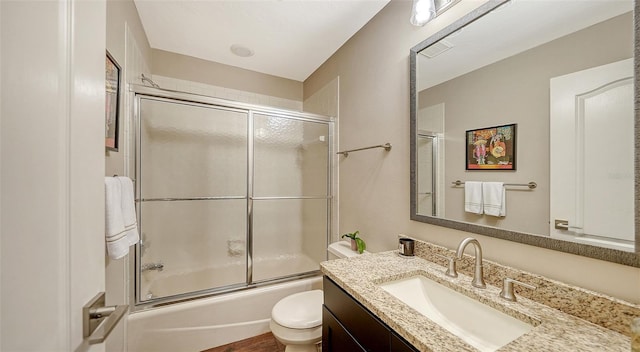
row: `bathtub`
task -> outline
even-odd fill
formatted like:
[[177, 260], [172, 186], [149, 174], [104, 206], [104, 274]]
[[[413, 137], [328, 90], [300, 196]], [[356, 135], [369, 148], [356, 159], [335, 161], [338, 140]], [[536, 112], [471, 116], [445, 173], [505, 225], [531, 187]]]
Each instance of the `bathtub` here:
[[320, 276], [316, 276], [252, 289], [179, 303], [130, 314], [127, 321], [127, 343], [129, 352], [179, 352], [199, 351], [269, 332], [269, 323], [272, 306], [278, 301], [291, 294], [321, 288], [322, 281]]

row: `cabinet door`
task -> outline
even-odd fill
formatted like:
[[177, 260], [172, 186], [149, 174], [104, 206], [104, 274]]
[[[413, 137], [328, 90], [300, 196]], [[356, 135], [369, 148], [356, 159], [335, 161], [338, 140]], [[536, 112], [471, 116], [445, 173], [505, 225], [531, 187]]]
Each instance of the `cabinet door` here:
[[418, 350], [416, 349], [408, 343], [403, 339], [394, 333], [392, 333], [391, 336], [391, 351], [394, 352], [417, 352]]
[[323, 305], [323, 321], [322, 344], [322, 352], [350, 352], [365, 351], [330, 312]]
[[329, 279], [325, 277], [323, 285], [325, 306], [355, 339], [363, 346], [366, 351], [375, 352], [384, 352], [389, 351], [390, 345], [390, 331], [385, 324], [373, 315], [363, 306], [342, 289]]

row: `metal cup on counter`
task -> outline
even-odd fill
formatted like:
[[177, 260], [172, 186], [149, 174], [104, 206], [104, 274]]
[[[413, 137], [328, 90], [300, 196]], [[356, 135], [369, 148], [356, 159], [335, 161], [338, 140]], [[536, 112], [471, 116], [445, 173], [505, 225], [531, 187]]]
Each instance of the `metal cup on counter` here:
[[415, 241], [413, 239], [407, 238], [400, 238], [399, 241], [399, 254], [403, 256], [407, 256], [410, 257], [414, 256]]

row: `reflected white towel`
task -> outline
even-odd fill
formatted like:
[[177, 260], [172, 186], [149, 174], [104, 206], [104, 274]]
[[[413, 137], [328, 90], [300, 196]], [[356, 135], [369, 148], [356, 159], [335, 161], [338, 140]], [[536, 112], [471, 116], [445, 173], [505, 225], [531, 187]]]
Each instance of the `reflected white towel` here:
[[491, 216], [502, 217], [506, 216], [506, 194], [503, 182], [483, 182], [482, 185], [483, 203], [484, 213]]
[[121, 184], [122, 200], [122, 214], [124, 223], [125, 236], [130, 246], [138, 243], [140, 239], [137, 226], [137, 218], [135, 208], [135, 201], [133, 183], [131, 179], [127, 177], [117, 177]]
[[482, 184], [482, 182], [472, 181], [466, 181], [465, 184], [465, 211], [471, 213], [478, 214], [482, 214], [483, 212]]

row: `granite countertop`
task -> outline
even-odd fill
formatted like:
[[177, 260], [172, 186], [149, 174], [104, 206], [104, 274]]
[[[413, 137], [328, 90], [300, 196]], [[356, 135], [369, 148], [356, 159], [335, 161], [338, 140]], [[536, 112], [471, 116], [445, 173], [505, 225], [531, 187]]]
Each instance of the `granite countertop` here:
[[322, 272], [340, 286], [401, 336], [421, 351], [476, 351], [476, 349], [416, 311], [379, 287], [378, 284], [418, 275], [423, 275], [448, 287], [482, 302], [509, 315], [534, 325], [533, 329], [498, 350], [499, 351], [521, 351], [525, 352], [538, 351], [629, 351], [630, 345], [629, 337], [521, 296], [517, 296], [518, 302], [510, 302], [498, 297], [500, 288], [488, 284], [484, 290], [471, 286], [471, 277], [460, 273], [458, 279], [444, 276], [445, 267], [418, 257], [401, 257], [396, 250], [379, 253], [370, 253], [351, 258], [333, 260], [320, 263]]

